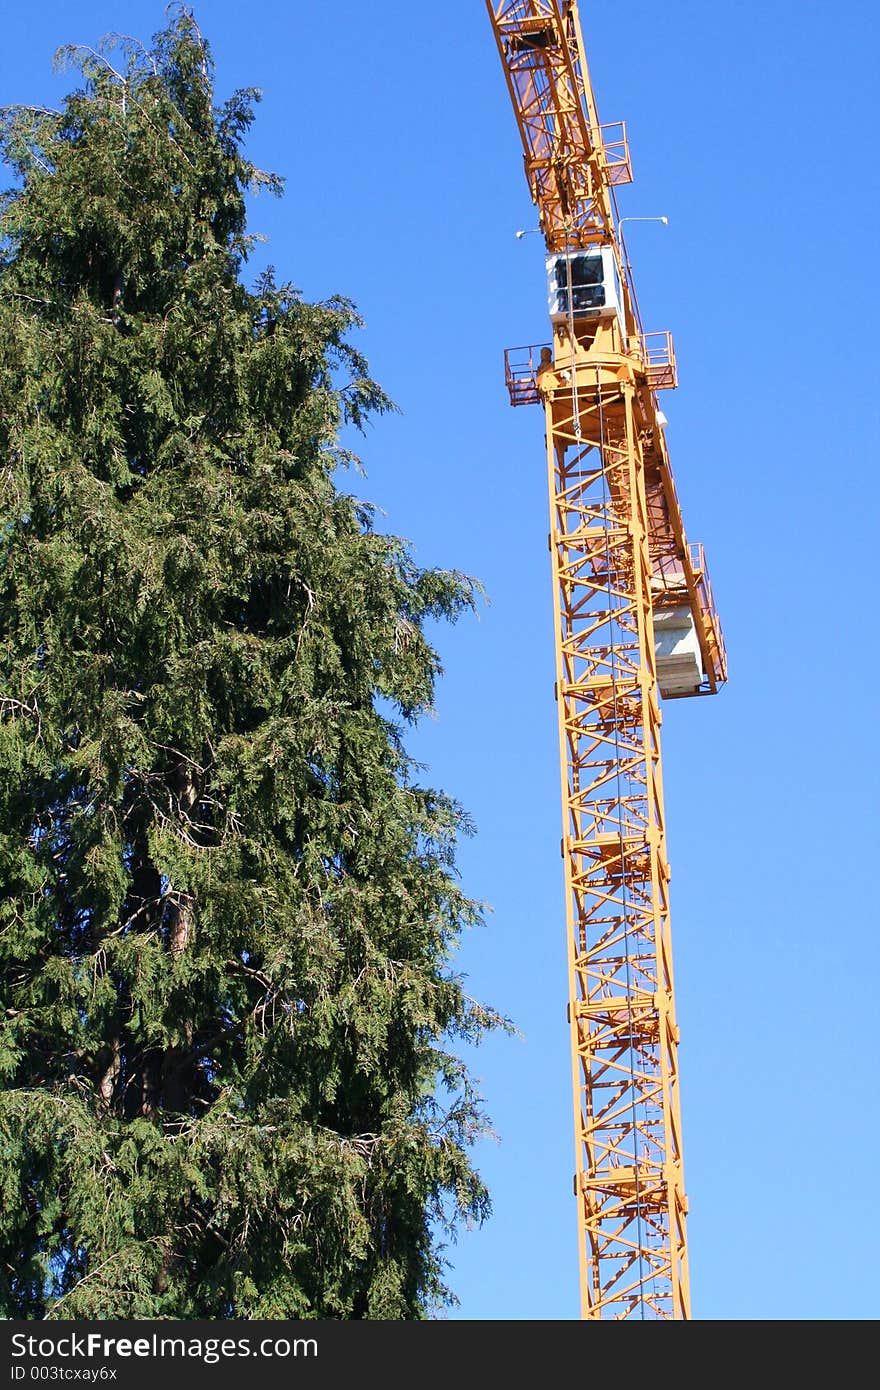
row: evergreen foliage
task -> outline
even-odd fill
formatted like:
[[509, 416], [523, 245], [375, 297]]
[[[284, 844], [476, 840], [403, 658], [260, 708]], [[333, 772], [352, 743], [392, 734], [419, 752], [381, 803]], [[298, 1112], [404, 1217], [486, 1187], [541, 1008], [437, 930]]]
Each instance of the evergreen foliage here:
[[67, 50], [84, 81], [59, 112], [20, 108], [4, 113], [0, 144], [15, 181], [2, 206], [0, 430], [0, 975], [4, 990], [0, 1053], [0, 1309], [5, 1317], [420, 1318], [445, 1301], [442, 1236], [487, 1212], [488, 1196], [466, 1153], [483, 1122], [471, 1082], [448, 1039], [476, 1039], [499, 1020], [467, 998], [449, 963], [459, 932], [480, 915], [457, 885], [453, 846], [467, 821], [449, 797], [418, 784], [401, 732], [429, 706], [440, 667], [423, 625], [471, 606], [474, 586], [459, 574], [417, 569], [404, 542], [373, 530], [370, 508], [335, 487], [341, 429], [390, 407], [349, 338], [359, 319], [345, 298], [312, 305], [268, 274], [246, 290], [245, 192], [276, 181], [256, 171], [241, 151], [258, 93], [244, 90], [215, 107], [210, 52], [189, 12], [178, 8], [148, 51], [128, 39], [99, 51]]

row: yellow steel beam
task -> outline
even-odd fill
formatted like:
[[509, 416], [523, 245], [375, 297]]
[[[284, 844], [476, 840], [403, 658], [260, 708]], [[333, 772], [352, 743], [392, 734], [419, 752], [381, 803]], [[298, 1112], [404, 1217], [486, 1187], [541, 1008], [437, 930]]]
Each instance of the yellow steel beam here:
[[[707, 684], [703, 693], [714, 693], [726, 679], [726, 652], [701, 550], [688, 542], [670, 466], [656, 395], [657, 390], [673, 386], [677, 380], [670, 334], [644, 334], [629, 262], [619, 243], [615, 186], [632, 178], [624, 124], [600, 126], [586, 59], [577, 5], [571, 0], [486, 0], [523, 146], [526, 176], [548, 249], [552, 252], [602, 243], [613, 248], [622, 289], [623, 349], [637, 367], [635, 411], [645, 442], [646, 495], [649, 503], [655, 604], [687, 605], [693, 618]], [[509, 377], [514, 404], [536, 399], [534, 363], [532, 371], [518, 380], [518, 396]], [[559, 357], [558, 333], [553, 356]]]
[[556, 630], [556, 673], [562, 785], [573, 1085], [575, 1101], [575, 1192], [578, 1203], [583, 1316], [685, 1318], [689, 1309], [675, 1018], [657, 692], [651, 604], [651, 568], [643, 455], [633, 408], [635, 389], [632, 373], [583, 369], [576, 426], [569, 385], [544, 382], [554, 596], [559, 618]]
[[487, 2], [524, 148], [526, 175], [548, 245], [553, 251], [612, 238], [613, 218], [609, 190], [612, 183], [628, 181], [631, 175], [624, 127], [603, 129], [599, 123], [585, 58], [576, 6], [556, 0], [508, 0], [500, 5]]
[[670, 335], [644, 335], [627, 257], [621, 254], [613, 186], [630, 177], [625, 131], [600, 127], [587, 67], [577, 7], [573, 0], [486, 0], [524, 148], [526, 176], [550, 253], [604, 244], [612, 248], [621, 283], [621, 315], [575, 318], [569, 292], [569, 320], [554, 323], [553, 348], [516, 350], [506, 355], [511, 403], [544, 402], [556, 634], [556, 674], [562, 794], [575, 1151], [582, 1309], [585, 1318], [688, 1318], [689, 1292], [675, 1010], [660, 742], [661, 717], [654, 635], [654, 611], [685, 604], [693, 616], [709, 693], [726, 678], [726, 655], [701, 550], [687, 543], [655, 393], [677, 381]]

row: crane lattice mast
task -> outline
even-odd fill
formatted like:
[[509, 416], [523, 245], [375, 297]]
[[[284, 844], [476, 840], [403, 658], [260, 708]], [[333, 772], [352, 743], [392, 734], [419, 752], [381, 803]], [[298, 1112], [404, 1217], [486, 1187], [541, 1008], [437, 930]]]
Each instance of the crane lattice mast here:
[[543, 403], [545, 414], [556, 632], [556, 686], [562, 778], [569, 982], [582, 1314], [589, 1318], [688, 1318], [689, 1291], [675, 1012], [660, 738], [660, 699], [714, 693], [726, 678], [726, 656], [701, 547], [688, 543], [670, 467], [657, 391], [677, 384], [671, 335], [644, 333], [613, 189], [632, 178], [625, 125], [599, 125], [576, 4], [570, 0], [486, 0], [524, 148], [526, 175], [546, 244], [552, 343], [506, 351], [506, 380], [512, 404]]

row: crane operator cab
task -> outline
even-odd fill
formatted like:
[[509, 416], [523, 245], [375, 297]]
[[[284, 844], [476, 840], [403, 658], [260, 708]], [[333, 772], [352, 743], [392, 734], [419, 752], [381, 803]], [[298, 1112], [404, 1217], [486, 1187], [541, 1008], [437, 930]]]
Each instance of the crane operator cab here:
[[592, 246], [568, 252], [551, 254], [546, 259], [548, 282], [548, 307], [551, 320], [556, 327], [565, 324], [573, 319], [576, 324], [585, 319], [600, 320], [617, 318], [622, 333], [625, 333], [621, 287], [613, 248], [609, 246]]

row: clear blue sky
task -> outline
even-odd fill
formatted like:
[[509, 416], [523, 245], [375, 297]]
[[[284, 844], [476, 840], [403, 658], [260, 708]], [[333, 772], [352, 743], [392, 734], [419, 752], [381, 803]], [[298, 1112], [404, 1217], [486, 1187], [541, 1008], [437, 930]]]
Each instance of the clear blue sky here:
[[[877, 798], [877, 349], [876, 6], [872, 0], [630, 3], [584, 0], [580, 6], [602, 120], [627, 119], [637, 181], [620, 196], [625, 216], [667, 215], [670, 225], [631, 225], [628, 242], [646, 326], [674, 330], [682, 386], [664, 398], [671, 454], [690, 538], [704, 540], [730, 652], [731, 684], [717, 699], [667, 705], [664, 738], [694, 1306], [698, 1318], [870, 1318], [880, 1314], [876, 1245], [878, 1125]], [[447, 4], [202, 0], [195, 12], [216, 53], [219, 94], [254, 83], [266, 94], [248, 145], [252, 159], [288, 178], [286, 198], [255, 202], [251, 227], [270, 236], [266, 258], [313, 299], [338, 291], [355, 298], [368, 324], [358, 343], [404, 414], [376, 423], [361, 447], [369, 478], [348, 484], [386, 509], [388, 527], [413, 539], [420, 562], [461, 568], [482, 578], [492, 601], [479, 618], [437, 634], [446, 667], [435, 718], [411, 742], [433, 779], [465, 803], [480, 831], [460, 856], [466, 890], [495, 907], [486, 929], [470, 936], [460, 958], [472, 991], [515, 1019], [523, 1039], [492, 1041], [473, 1057], [500, 1140], [478, 1153], [496, 1205], [491, 1221], [451, 1251], [462, 1318], [576, 1318], [577, 1278], [552, 631], [542, 424], [538, 408], [510, 410], [503, 387], [502, 348], [546, 338], [541, 238], [514, 239], [515, 228], [534, 225], [512, 113], [482, 0]], [[1, 101], [56, 102], [71, 80], [51, 74], [53, 49], [119, 29], [146, 39], [163, 23], [160, 3], [47, 0], [5, 8]]]

